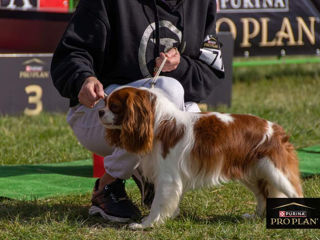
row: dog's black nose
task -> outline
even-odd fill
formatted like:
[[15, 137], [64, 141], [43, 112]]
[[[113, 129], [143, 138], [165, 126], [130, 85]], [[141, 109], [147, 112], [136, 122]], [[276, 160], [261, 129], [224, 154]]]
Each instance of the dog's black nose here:
[[103, 115], [105, 114], [105, 111], [103, 110], [99, 110], [99, 112], [98, 113], [100, 118], [104, 116]]

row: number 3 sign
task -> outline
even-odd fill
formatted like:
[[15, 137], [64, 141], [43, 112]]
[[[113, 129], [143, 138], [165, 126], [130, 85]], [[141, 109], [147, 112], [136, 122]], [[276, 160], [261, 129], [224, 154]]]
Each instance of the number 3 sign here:
[[35, 104], [35, 108], [31, 109], [27, 107], [26, 109], [25, 107], [24, 113], [31, 116], [33, 115], [37, 115], [42, 112], [43, 108], [42, 99], [42, 90], [41, 86], [37, 85], [29, 85], [25, 87], [25, 91], [28, 95], [32, 93], [36, 94], [33, 96], [29, 96], [28, 99], [28, 103], [31, 104]]
[[68, 100], [61, 97], [54, 87], [49, 73], [50, 69], [52, 54], [0, 54], [0, 81], [1, 85], [0, 92], [0, 114], [16, 114], [23, 113], [30, 116], [37, 115], [43, 111], [56, 112], [65, 112], [68, 108]]

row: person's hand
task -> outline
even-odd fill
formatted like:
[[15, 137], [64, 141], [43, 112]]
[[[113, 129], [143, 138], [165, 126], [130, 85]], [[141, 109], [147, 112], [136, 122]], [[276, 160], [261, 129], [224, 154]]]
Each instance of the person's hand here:
[[167, 59], [166, 62], [162, 70], [162, 72], [170, 72], [176, 69], [178, 66], [180, 62], [180, 54], [177, 48], [171, 48], [170, 50], [165, 53], [161, 52], [159, 57], [156, 58], [156, 69], [158, 69], [166, 56]]
[[95, 105], [99, 100], [104, 98], [104, 93], [103, 86], [97, 78], [93, 77], [88, 77], [84, 82], [79, 92], [78, 97], [79, 102], [87, 107], [92, 108], [95, 106]]

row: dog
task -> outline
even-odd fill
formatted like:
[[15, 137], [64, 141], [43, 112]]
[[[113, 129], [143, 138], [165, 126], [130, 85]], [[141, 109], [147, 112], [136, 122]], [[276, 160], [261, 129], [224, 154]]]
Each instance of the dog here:
[[190, 189], [221, 184], [231, 180], [237, 180], [244, 184], [255, 196], [257, 201], [256, 214], [251, 216], [265, 216], [266, 200], [269, 196], [274, 198], [285, 197], [295, 198], [303, 196], [297, 157], [293, 145], [289, 143], [289, 139], [282, 127], [277, 124], [252, 115], [231, 114], [214, 112], [200, 113], [183, 112], [170, 102], [163, 92], [159, 89], [120, 87], [110, 94], [105, 100], [105, 107], [99, 111], [100, 120], [106, 130], [106, 139], [111, 145], [125, 149], [130, 152], [137, 154], [141, 157], [140, 166], [144, 177], [155, 185], [155, 196], [150, 209], [150, 214], [139, 223], [132, 223], [128, 226], [133, 229], [145, 229], [162, 223], [168, 218], [172, 218], [178, 215], [179, 211], [178, 206], [184, 193]]

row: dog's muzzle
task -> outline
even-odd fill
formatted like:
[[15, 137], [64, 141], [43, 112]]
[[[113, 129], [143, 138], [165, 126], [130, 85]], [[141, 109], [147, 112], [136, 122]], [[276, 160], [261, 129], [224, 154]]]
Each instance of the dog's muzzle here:
[[98, 113], [100, 121], [105, 128], [110, 129], [121, 129], [121, 125], [115, 125], [109, 118], [109, 122], [108, 120], [108, 116], [104, 116], [106, 115], [106, 111], [104, 110], [99, 110]]

